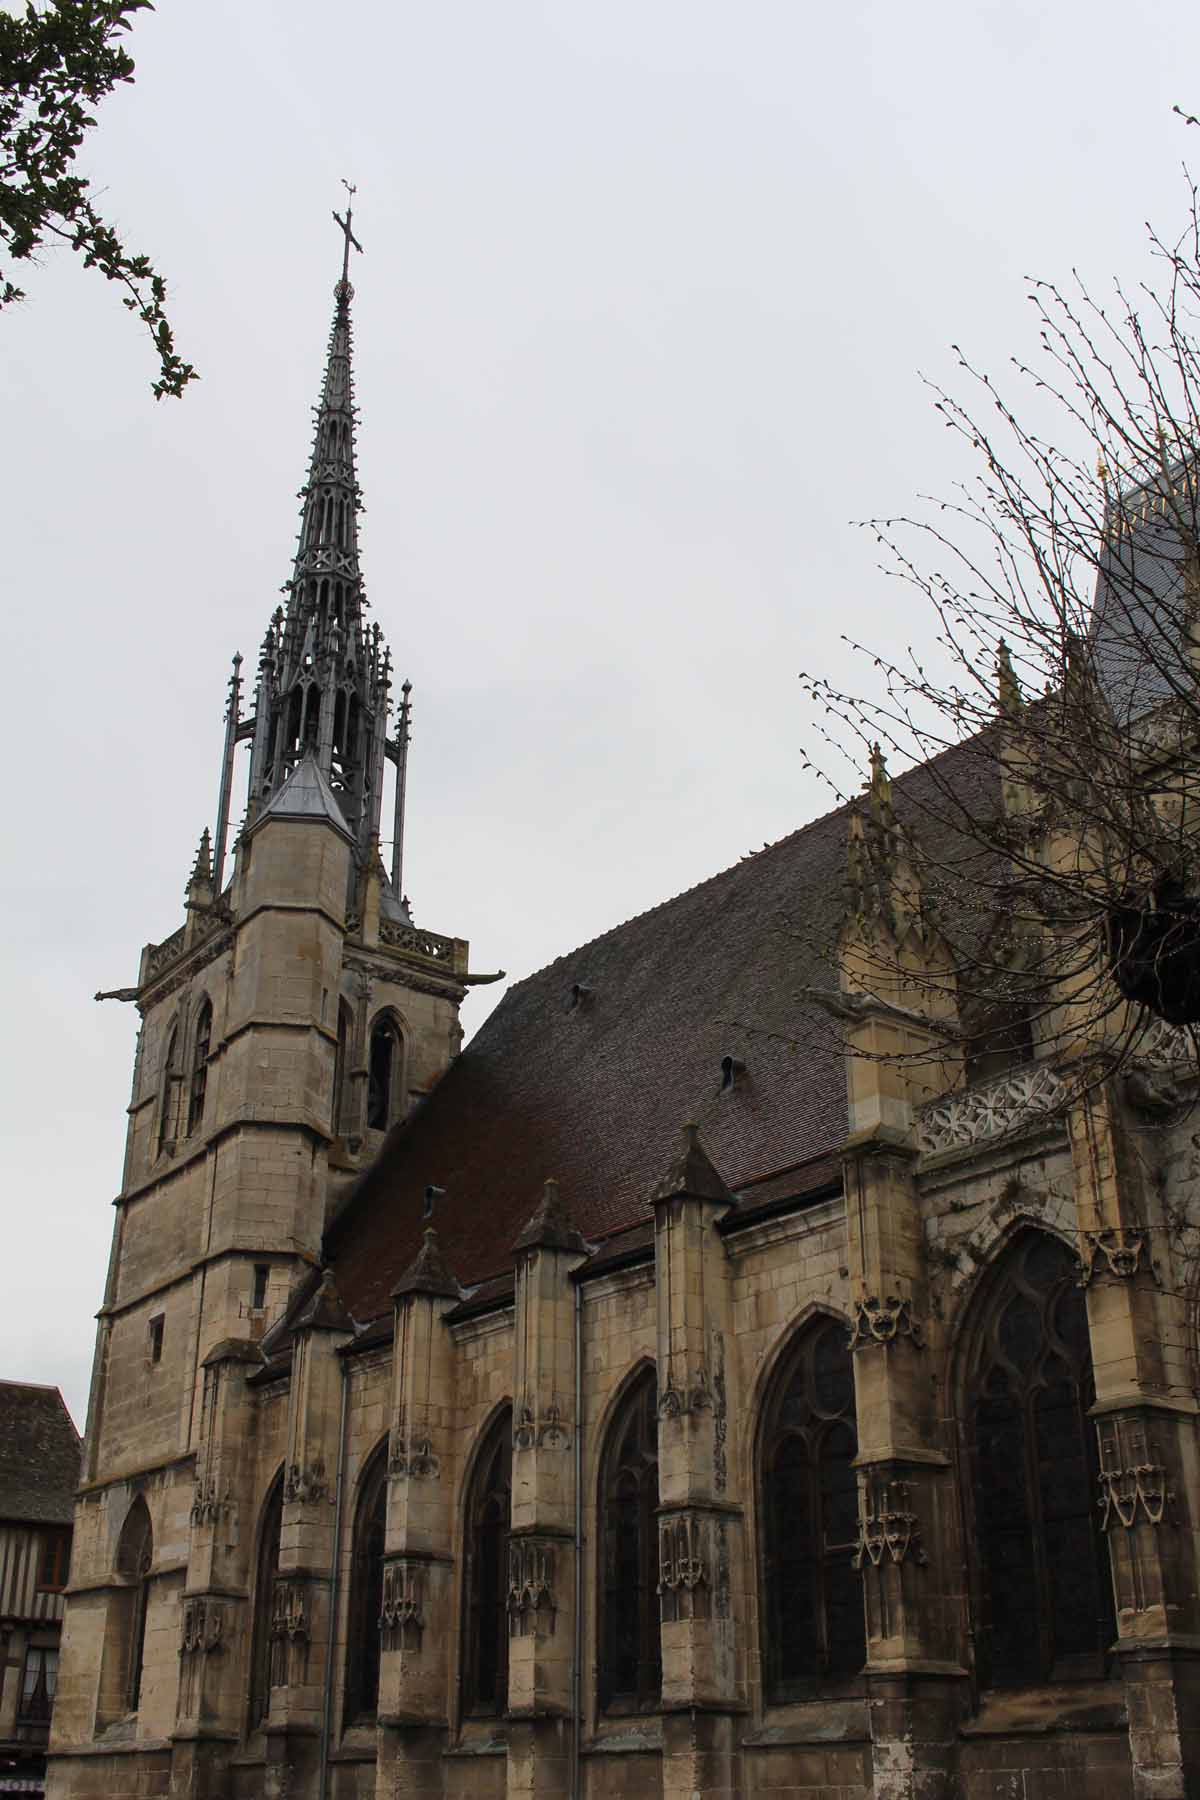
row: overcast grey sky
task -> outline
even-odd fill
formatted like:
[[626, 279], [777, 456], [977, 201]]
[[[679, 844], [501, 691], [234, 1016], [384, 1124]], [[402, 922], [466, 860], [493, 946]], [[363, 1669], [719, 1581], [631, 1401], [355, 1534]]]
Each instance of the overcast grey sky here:
[[[8, 553], [3, 738], [9, 791], [3, 883], [5, 1290], [0, 1375], [60, 1383], [81, 1423], [121, 1158], [136, 1018], [90, 995], [135, 979], [140, 945], [174, 930], [199, 831], [212, 820], [229, 656], [253, 657], [288, 570], [340, 248], [330, 216], [344, 174], [359, 183], [355, 321], [363, 552], [369, 595], [416, 702], [406, 882], [419, 923], [471, 938], [474, 966], [519, 976], [794, 828], [828, 803], [800, 760], [809, 737], [796, 671], [845, 668], [841, 630], [894, 644], [925, 632], [849, 520], [903, 509], [917, 490], [945, 491], [965, 471], [916, 374], [950, 378], [954, 339], [994, 369], [1033, 340], [1022, 275], [1140, 275], [1147, 215], [1171, 230], [1182, 216], [1181, 161], [1200, 140], [1170, 114], [1172, 101], [1200, 111], [1200, 14], [1182, 2], [1131, 12], [1106, 0], [810, 5], [798, 0], [466, 0], [434, 6], [405, 0], [164, 0], [133, 32], [137, 83], [107, 103], [87, 157], [115, 219], [169, 276], [179, 348], [204, 374], [182, 402], [150, 400], [153, 358], [114, 292], [62, 256], [29, 275], [29, 303], [0, 319]], [[499, 995], [487, 988], [466, 1001], [468, 1034]]]

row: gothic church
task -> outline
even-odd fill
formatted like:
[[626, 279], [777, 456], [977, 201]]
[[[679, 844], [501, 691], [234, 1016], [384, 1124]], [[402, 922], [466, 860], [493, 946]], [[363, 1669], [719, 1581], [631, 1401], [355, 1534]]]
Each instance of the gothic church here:
[[[1196, 1300], [1172, 1246], [1200, 1228], [1196, 1156], [1187, 1124], [1143, 1154], [1144, 1119], [1115, 1089], [1056, 1110], [1054, 1067], [1026, 1043], [989, 1070], [914, 1076], [894, 1016], [859, 1003], [848, 1028], [861, 1058], [817, 1055], [810, 989], [854, 992], [860, 946], [890, 944], [900, 968], [931, 955], [893, 825], [926, 773], [891, 781], [877, 758], [862, 813], [835, 812], [519, 982], [464, 1051], [457, 1014], [473, 975], [466, 940], [413, 924], [401, 888], [407, 692], [394, 709], [388, 651], [363, 616], [351, 369], [351, 287], [342, 269], [288, 603], [269, 623], [248, 705], [237, 663], [230, 685], [215, 831], [202, 839], [179, 928], [145, 949], [132, 991], [142, 1021], [110, 1268], [100, 1316], [49, 1770], [52, 1800], [188, 1794], [199, 1800], [502, 1800], [790, 1796], [792, 1800], [1066, 1800], [1177, 1800], [1200, 1791]], [[835, 967], [777, 922], [818, 914], [841, 926]], [[235, 752], [249, 745], [249, 804], [227, 868]], [[394, 767], [393, 861], [379, 854], [387, 765]], [[1182, 1052], [1167, 1033], [1154, 1054], [1174, 1068]]]

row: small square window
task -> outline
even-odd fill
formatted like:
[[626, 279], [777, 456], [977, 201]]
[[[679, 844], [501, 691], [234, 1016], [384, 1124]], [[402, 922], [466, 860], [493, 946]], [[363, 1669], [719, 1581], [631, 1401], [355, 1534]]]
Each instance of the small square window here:
[[149, 1322], [149, 1356], [151, 1364], [159, 1364], [162, 1359], [164, 1335], [164, 1315], [160, 1314], [152, 1317]]

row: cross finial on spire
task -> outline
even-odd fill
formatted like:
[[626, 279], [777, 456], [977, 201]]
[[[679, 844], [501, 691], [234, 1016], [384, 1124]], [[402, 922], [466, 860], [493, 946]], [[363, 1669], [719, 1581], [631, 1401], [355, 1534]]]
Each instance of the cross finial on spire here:
[[356, 186], [342, 178], [342, 184], [346, 189], [349, 197], [345, 219], [334, 210], [332, 215], [344, 235], [344, 253], [341, 283], [344, 289], [349, 286], [349, 258], [351, 244], [362, 254], [364, 249], [352, 231], [352, 209], [353, 197], [356, 192]]

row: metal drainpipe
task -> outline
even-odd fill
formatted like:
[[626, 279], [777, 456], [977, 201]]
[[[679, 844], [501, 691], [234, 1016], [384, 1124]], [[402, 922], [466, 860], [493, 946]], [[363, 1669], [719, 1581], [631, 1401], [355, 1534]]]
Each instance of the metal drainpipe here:
[[582, 1479], [583, 1461], [582, 1450], [583, 1430], [582, 1407], [582, 1283], [577, 1279], [574, 1285], [574, 1341], [575, 1357], [574, 1426], [574, 1590], [572, 1686], [571, 1800], [581, 1800], [581, 1749], [582, 1727], [581, 1700], [581, 1669], [583, 1634], [582, 1607], [583, 1588], [582, 1569]]
[[339, 1358], [342, 1377], [333, 1536], [333, 1559], [331, 1576], [329, 1610], [329, 1634], [324, 1682], [319, 1774], [319, 1800], [327, 1800], [334, 1683], [341, 1556], [341, 1533], [346, 1452], [346, 1426], [348, 1407], [348, 1368], [345, 1358]]

